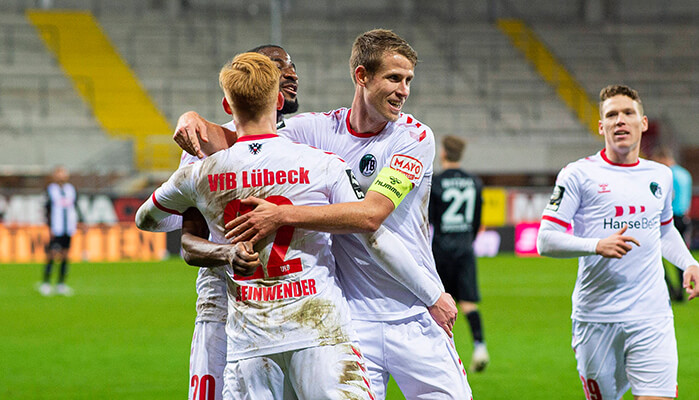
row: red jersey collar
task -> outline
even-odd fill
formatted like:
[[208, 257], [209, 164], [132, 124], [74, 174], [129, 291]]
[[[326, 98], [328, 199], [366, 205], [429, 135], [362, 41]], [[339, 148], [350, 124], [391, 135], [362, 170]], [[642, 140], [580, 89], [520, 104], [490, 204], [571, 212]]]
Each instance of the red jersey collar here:
[[261, 134], [249, 135], [243, 136], [237, 139], [237, 142], [241, 142], [248, 141], [266, 139], [277, 137], [278, 137], [278, 135], [273, 133], [268, 133], [270, 134]]
[[385, 128], [385, 127], [388, 123], [388, 122], [379, 130], [375, 132], [363, 133], [356, 132], [351, 126], [350, 123], [350, 119], [351, 109], [348, 109], [347, 115], [346, 118], [346, 125], [348, 132], [354, 136], [362, 138], [367, 138], [375, 136], [381, 133]]
[[606, 148], [601, 150], [600, 154], [603, 160], [607, 162], [609, 164], [614, 166], [625, 167], [630, 167], [637, 166], [640, 162], [640, 157], [636, 162], [629, 164], [617, 163], [613, 162], [607, 157], [606, 152]]

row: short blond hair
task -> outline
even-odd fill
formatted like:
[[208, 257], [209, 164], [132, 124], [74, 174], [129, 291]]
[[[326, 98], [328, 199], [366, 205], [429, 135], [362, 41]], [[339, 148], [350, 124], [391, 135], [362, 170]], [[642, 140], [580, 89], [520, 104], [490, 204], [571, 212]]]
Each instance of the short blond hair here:
[[276, 65], [267, 56], [252, 52], [237, 54], [232, 60], [224, 65], [219, 74], [219, 83], [230, 106], [238, 113], [243, 114], [250, 118], [254, 118], [268, 111], [269, 107], [275, 102], [279, 91], [279, 82], [280, 72]]

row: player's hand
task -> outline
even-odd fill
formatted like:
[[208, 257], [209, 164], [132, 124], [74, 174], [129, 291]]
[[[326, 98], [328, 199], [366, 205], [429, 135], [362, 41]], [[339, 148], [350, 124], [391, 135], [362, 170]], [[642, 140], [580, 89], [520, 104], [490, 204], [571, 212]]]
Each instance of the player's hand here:
[[257, 268], [261, 266], [258, 253], [254, 251], [252, 243], [248, 242], [243, 242], [235, 244], [229, 246], [228, 259], [228, 263], [233, 269], [236, 274], [243, 276], [249, 276], [253, 274]]
[[626, 224], [622, 229], [608, 237], [600, 240], [597, 244], [596, 249], [597, 254], [607, 258], [620, 258], [627, 254], [632, 248], [630, 243], [634, 243], [635, 245], [640, 247], [640, 243], [633, 237], [623, 235], [627, 228]]
[[230, 240], [233, 237], [232, 243], [238, 243], [242, 241], [249, 241], [254, 244], [271, 234], [283, 225], [281, 222], [281, 213], [278, 206], [265, 200], [253, 197], [249, 197], [241, 201], [241, 208], [253, 208], [252, 211], [242, 214], [226, 224], [225, 227], [226, 232], [225, 237]]
[[683, 278], [683, 287], [686, 291], [689, 296], [687, 300], [691, 300], [696, 297], [699, 297], [699, 266], [695, 265], [691, 265], [684, 271]]
[[434, 305], [428, 307], [429, 313], [439, 326], [443, 328], [450, 338], [454, 336], [452, 332], [454, 324], [458, 315], [458, 310], [455, 302], [451, 295], [447, 293], [443, 293]]
[[194, 111], [190, 111], [183, 114], [179, 117], [176, 129], [172, 139], [184, 150], [192, 155], [202, 158], [205, 156], [201, 149], [199, 139], [203, 142], [208, 142], [207, 127], [202, 117]]

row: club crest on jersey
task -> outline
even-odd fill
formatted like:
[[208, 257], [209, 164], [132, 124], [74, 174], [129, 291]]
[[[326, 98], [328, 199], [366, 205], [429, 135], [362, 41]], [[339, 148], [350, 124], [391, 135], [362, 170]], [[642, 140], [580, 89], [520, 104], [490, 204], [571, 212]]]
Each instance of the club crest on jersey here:
[[248, 145], [250, 153], [254, 155], [258, 154], [261, 151], [262, 143], [252, 143]]
[[657, 198], [660, 199], [662, 196], [662, 191], [660, 185], [656, 182], [651, 182], [650, 185], [650, 190], [653, 195]]
[[361, 158], [360, 162], [359, 167], [361, 174], [368, 177], [372, 175], [376, 171], [377, 161], [375, 156], [371, 154], [366, 154]]
[[392, 157], [390, 163], [390, 168], [391, 168], [404, 174], [408, 179], [412, 181], [421, 179], [423, 172], [423, 167], [422, 163], [418, 160], [410, 156], [397, 154]]
[[556, 185], [550, 198], [550, 200], [546, 207], [547, 210], [553, 211], [557, 211], [559, 208], [565, 190], [564, 186]]

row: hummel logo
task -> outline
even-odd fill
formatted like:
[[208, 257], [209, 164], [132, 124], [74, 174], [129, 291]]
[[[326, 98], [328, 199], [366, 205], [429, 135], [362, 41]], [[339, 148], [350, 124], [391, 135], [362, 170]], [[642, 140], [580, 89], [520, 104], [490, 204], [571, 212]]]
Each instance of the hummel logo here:
[[599, 189], [598, 193], [609, 193], [611, 192], [608, 187], [609, 185], [605, 183], [601, 183], [603, 184], [599, 184]]
[[390, 181], [392, 185], [397, 185], [395, 184], [401, 183], [399, 182], [401, 181], [396, 178], [391, 176], [390, 178], [389, 176]]

